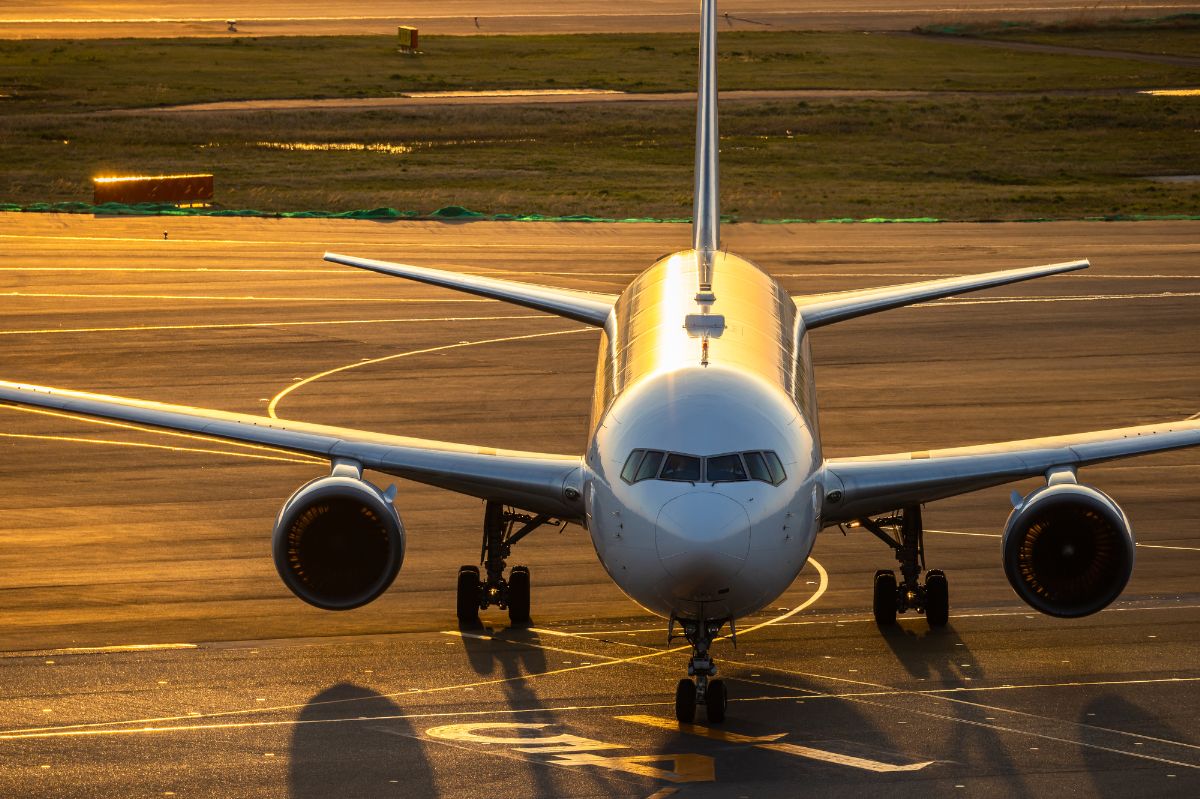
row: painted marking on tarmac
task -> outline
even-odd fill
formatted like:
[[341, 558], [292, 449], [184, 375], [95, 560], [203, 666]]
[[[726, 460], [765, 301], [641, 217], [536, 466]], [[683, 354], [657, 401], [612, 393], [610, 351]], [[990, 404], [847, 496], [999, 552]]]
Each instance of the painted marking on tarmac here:
[[497, 321], [535, 319], [561, 319], [552, 315], [531, 315], [438, 317], [373, 319], [222, 323], [96, 327], [0, 330], [0, 335], [38, 335], [71, 333], [164, 331], [173, 330], [238, 329], [357, 325], [420, 323], [453, 323], [479, 321]]
[[111, 653], [186, 650], [199, 648], [198, 644], [188, 643], [164, 643], [162, 644], [148, 644], [118, 645], [87, 647], [75, 647], [41, 650], [18, 651], [0, 652], [0, 658], [40, 657], [91, 654], [107, 654]]
[[27, 439], [99, 445], [163, 450], [178, 453], [188, 453], [223, 456], [279, 462], [306, 464], [323, 464], [327, 462], [313, 459], [256, 454], [256, 453], [187, 447], [139, 442], [50, 435], [5, 433], [0, 433], [0, 437], [14, 439]]
[[5, 291], [0, 293], [0, 297], [48, 298], [172, 300], [251, 302], [314, 302], [332, 304], [345, 302], [368, 303], [415, 303], [420, 304], [487, 303], [500, 302], [497, 300], [472, 298], [462, 299], [434, 298], [430, 299], [414, 298], [366, 297], [315, 297], [232, 295], [131, 294], [105, 293], [45, 292]]
[[1098, 295], [1073, 295], [1049, 297], [1030, 296], [1002, 297], [984, 299], [942, 300], [920, 304], [919, 307], [942, 307], [1029, 303], [1061, 303], [1161, 299], [1200, 298], [1200, 292], [1155, 292], [1153, 293], [1141, 293]]
[[763, 736], [748, 736], [726, 730], [706, 727], [701, 725], [681, 723], [658, 717], [645, 715], [614, 716], [618, 720], [649, 726], [674, 732], [681, 731], [687, 734], [728, 743], [754, 744], [775, 742], [787, 736], [787, 732]]
[[[146, 267], [124, 266], [108, 267], [86, 266], [0, 266], [0, 272], [96, 273], [245, 273], [296, 276], [323, 274], [371, 277], [365, 273], [343, 269], [292, 267]], [[778, 279], [827, 278], [942, 278], [968, 275], [952, 272], [773, 272], [772, 276]], [[491, 267], [475, 267], [462, 274], [553, 276], [588, 278], [608, 277], [633, 279], [638, 270], [618, 271], [602, 271], [507, 269]], [[1200, 275], [1099, 273], [1083, 272], [1069, 275], [1073, 279], [1154, 280], [1200, 280]], [[124, 242], [131, 241], [157, 241], [150, 237], [142, 239], [120, 239], [105, 237], [77, 237], [83, 240]], [[507, 245], [518, 249], [568, 249], [562, 245]], [[0, 239], [7, 238], [32, 238], [55, 239], [73, 237], [0, 235]], [[228, 243], [205, 240], [177, 239], [171, 243]], [[234, 243], [260, 243], [268, 246], [295, 245], [295, 242], [233, 242]], [[611, 249], [637, 250], [634, 246], [607, 245]], [[345, 243], [329, 243], [329, 246], [347, 246]], [[365, 246], [359, 241], [348, 246]], [[468, 244], [463, 247], [481, 246]]]
[[785, 753], [796, 756], [878, 773], [919, 771], [936, 761], [928, 761], [899, 765], [857, 757], [796, 744], [775, 742], [780, 738], [785, 737], [786, 733], [760, 738], [740, 735], [693, 724], [684, 724], [657, 717], [641, 715], [615, 717], [620, 720], [665, 730], [681, 732], [723, 742], [745, 743], [760, 749]]
[[[661, 627], [632, 627], [576, 632], [558, 631], [541, 628], [530, 628], [531, 631], [564, 637], [576, 637], [586, 639], [597, 637], [652, 633], [662, 633]], [[779, 623], [777, 626], [786, 627], [867, 623], [875, 624], [874, 616], [845, 616], [847, 617], [824, 618]], [[1171, 603], [1158, 606], [1109, 607], [1100, 612], [1107, 613], [1145, 611], [1200, 610], [1200, 605], [1184, 605]], [[1032, 610], [1018, 610], [977, 613], [955, 613], [953, 619], [1018, 617], [1031, 617]], [[899, 616], [897, 623], [924, 621], [921, 616]], [[629, 647], [643, 647], [645, 645], [627, 641], [613, 640], [607, 642]]]
[[678, 792], [677, 788], [668, 787], [662, 789], [647, 797], [647, 799], [666, 799], [666, 797], [673, 795]]
[[[993, 539], [1002, 538], [1002, 534], [958, 531], [936, 530], [926, 530], [924, 531], [930, 533], [963, 536], [991, 538]], [[1193, 547], [1173, 545], [1149, 544], [1139, 542], [1135, 542], [1136, 548], [1156, 549], [1200, 552], [1200, 547]]]
[[[202, 714], [177, 715], [126, 720], [16, 729], [0, 732], [0, 740], [23, 737], [45, 737], [187, 730], [198, 725], [183, 725], [176, 727], [150, 727], [132, 728], [126, 725], [147, 725], [178, 721], [233, 717], [365, 701], [361, 697], [267, 707], [259, 707]], [[371, 699], [394, 699], [499, 685], [641, 661], [680, 651], [684, 646], [600, 662], [567, 666], [542, 672], [483, 680], [446, 686], [412, 689], [380, 695]], [[814, 593], [796, 607], [778, 617], [751, 628], [742, 634], [790, 617], [815, 603], [829, 587], [828, 573], [822, 565], [810, 557], [807, 562], [819, 571], [822, 580]], [[544, 712], [547, 708], [524, 711], [481, 711], [477, 713], [439, 713], [379, 718], [457, 717], [467, 715], [488, 715], [500, 712]], [[567, 706], [563, 710], [628, 708], [667, 705], [662, 702], [644, 702], [585, 707]], [[301, 722], [231, 722], [227, 724], [210, 724], [203, 727], [215, 729], [258, 725], [269, 726]], [[448, 635], [455, 635], [459, 631], [444, 631]], [[331, 721], [351, 721], [355, 719], [333, 720]]]
[[275, 395], [268, 404], [267, 413], [272, 418], [279, 418], [276, 412], [279, 402], [285, 397], [301, 387], [334, 374], [366, 366], [411, 356], [482, 345], [588, 332], [594, 332], [595, 328], [588, 327], [548, 332], [461, 342], [416, 350], [407, 351], [377, 358], [357, 361], [318, 373], [293, 383]]
[[[0, 409], [25, 413], [57, 417], [72, 421], [144, 432], [164, 436], [237, 447], [276, 454], [278, 459], [299, 463], [326, 464], [327, 460], [312, 456], [300, 455], [284, 450], [257, 444], [223, 439], [138, 425], [129, 423], [81, 416], [46, 409], [24, 406], [0, 404]], [[190, 451], [205, 452], [210, 450], [179, 447], [178, 451]], [[28, 437], [55, 439], [55, 436], [28, 435]], [[78, 439], [83, 442], [96, 443], [97, 439]], [[102, 442], [123, 445], [133, 445], [126, 442]], [[220, 454], [239, 454], [221, 449]]]

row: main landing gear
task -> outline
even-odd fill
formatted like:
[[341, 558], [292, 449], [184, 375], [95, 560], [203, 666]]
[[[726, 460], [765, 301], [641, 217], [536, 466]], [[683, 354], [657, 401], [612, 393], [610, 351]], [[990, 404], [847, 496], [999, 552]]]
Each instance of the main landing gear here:
[[[680, 680], [677, 686], [675, 698], [675, 713], [679, 723], [694, 724], [697, 708], [703, 706], [708, 723], [721, 723], [725, 718], [727, 703], [727, 690], [722, 679], [709, 679], [717, 674], [717, 668], [708, 651], [713, 640], [725, 622], [681, 621], [682, 635], [694, 648], [687, 667], [689, 677]], [[668, 644], [676, 636], [674, 632], [676, 620], [672, 618], [668, 634]]]
[[859, 524], [893, 548], [900, 567], [901, 581], [898, 585], [895, 573], [890, 570], [880, 570], [875, 573], [873, 607], [875, 620], [881, 626], [895, 624], [897, 614], [911, 610], [924, 614], [929, 625], [934, 628], [944, 627], [948, 623], [949, 604], [947, 579], [941, 570], [930, 570], [926, 572], [924, 584], [920, 584], [920, 575], [925, 568], [921, 511], [919, 506], [912, 506], [886, 517], [875, 519], [865, 518], [859, 520]]
[[479, 611], [495, 606], [508, 611], [511, 623], [515, 626], [527, 625], [530, 621], [530, 572], [526, 566], [513, 566], [505, 580], [506, 559], [511, 553], [512, 546], [535, 529], [554, 520], [546, 515], [531, 516], [517, 512], [500, 503], [488, 501], [485, 507], [483, 539], [480, 561], [484, 567], [486, 578], [481, 580], [480, 567], [466, 564], [460, 568], [457, 586], [457, 614], [460, 624], [471, 625], [479, 624]]

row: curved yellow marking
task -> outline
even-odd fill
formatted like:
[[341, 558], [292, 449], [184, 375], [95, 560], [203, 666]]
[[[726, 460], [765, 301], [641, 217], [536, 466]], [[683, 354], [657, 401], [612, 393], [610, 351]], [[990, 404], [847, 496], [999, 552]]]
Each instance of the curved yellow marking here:
[[334, 374], [352, 369], [405, 357], [479, 345], [514, 341], [592, 331], [591, 327], [549, 332], [462, 342], [403, 352], [377, 358], [358, 361], [321, 372], [293, 383], [274, 396], [268, 405], [267, 412], [271, 418], [279, 418], [276, 413], [277, 406], [284, 397], [301, 387]]
[[[341, 699], [210, 713], [43, 727], [13, 729], [0, 732], [0, 740], [97, 735], [135, 734], [200, 729], [220, 729], [265, 726], [298, 725], [300, 720], [256, 722], [237, 722], [214, 724], [184, 724], [167, 727], [145, 727], [131, 728], [125, 725], [146, 725], [250, 715], [290, 710], [298, 710], [317, 705], [323, 706], [379, 699], [388, 699], [470, 689], [636, 662], [678, 652], [687, 647], [675, 647], [602, 662], [565, 667], [537, 673], [490, 679], [454, 685], [394, 692], [370, 697]], [[779, 616], [747, 629], [743, 635], [790, 618], [816, 602], [828, 588], [828, 572], [812, 557], [807, 560], [821, 575], [820, 583], [812, 595], [798, 606]], [[444, 716], [491, 715], [498, 713], [518, 711], [487, 711], [416, 714], [404, 718]], [[630, 703], [603, 707], [644, 707], [655, 703]], [[336, 720], [319, 720], [329, 723]]]

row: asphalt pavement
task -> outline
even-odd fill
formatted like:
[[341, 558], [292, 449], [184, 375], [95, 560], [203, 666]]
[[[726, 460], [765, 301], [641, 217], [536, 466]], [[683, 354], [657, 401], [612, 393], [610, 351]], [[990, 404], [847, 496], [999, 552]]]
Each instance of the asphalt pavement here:
[[[919, 617], [882, 631], [870, 619], [870, 576], [892, 558], [869, 534], [825, 531], [797, 583], [714, 651], [732, 695], [726, 723], [676, 726], [670, 701], [686, 655], [666, 647], [665, 623], [644, 613], [609, 582], [582, 529], [542, 530], [520, 544], [512, 561], [530, 565], [534, 585], [533, 628], [509, 629], [501, 613], [485, 612], [481, 628], [459, 629], [452, 610], [456, 568], [477, 558], [482, 505], [471, 499], [402, 482], [397, 503], [409, 534], [407, 559], [395, 586], [373, 605], [347, 613], [320, 612], [292, 597], [275, 576], [268, 545], [273, 517], [289, 494], [328, 466], [280, 452], [0, 407], [0, 796], [660, 796], [1099, 796], [1196, 796], [1200, 790], [1200, 489], [1200, 452], [1177, 452], [1083, 470], [1081, 478], [1113, 496], [1131, 517], [1140, 545], [1132, 583], [1110, 610], [1073, 622], [1041, 616], [1020, 603], [1003, 578], [997, 537], [1008, 511], [1007, 487], [926, 506], [928, 565], [946, 570], [951, 585], [951, 626], [933, 634]], [[661, 254], [687, 246], [687, 226], [167, 218], [130, 219], [6, 213], [0, 220], [0, 378], [439, 439], [566, 453], [582, 451], [598, 340], [596, 332], [534, 312], [321, 262], [327, 250], [614, 293]], [[1200, 222], [727, 226], [724, 241], [799, 292], [829, 291], [1091, 257], [1092, 270], [864, 318], [813, 333], [824, 445], [829, 456], [934, 448], [1188, 418], [1200, 409]]]

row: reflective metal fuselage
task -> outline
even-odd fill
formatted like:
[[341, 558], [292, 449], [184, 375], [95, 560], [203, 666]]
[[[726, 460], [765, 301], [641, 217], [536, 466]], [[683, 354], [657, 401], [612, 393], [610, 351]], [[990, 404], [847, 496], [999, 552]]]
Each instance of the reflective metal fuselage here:
[[[701, 255], [691, 249], [662, 259], [636, 278], [617, 300], [601, 341], [585, 476], [586, 523], [600, 560], [620, 588], [646, 609], [659, 615], [714, 620], [740, 617], [766, 606], [789, 586], [807, 559], [819, 527], [821, 453], [808, 339], [791, 298], [774, 279], [745, 259], [724, 253], [712, 254], [713, 303], [701, 307], [696, 298]], [[694, 483], [649, 479], [630, 484], [619, 477], [625, 461], [634, 449], [650, 449], [704, 456], [755, 450], [774, 450], [783, 462], [788, 476], [779, 486], [757, 481]]]

